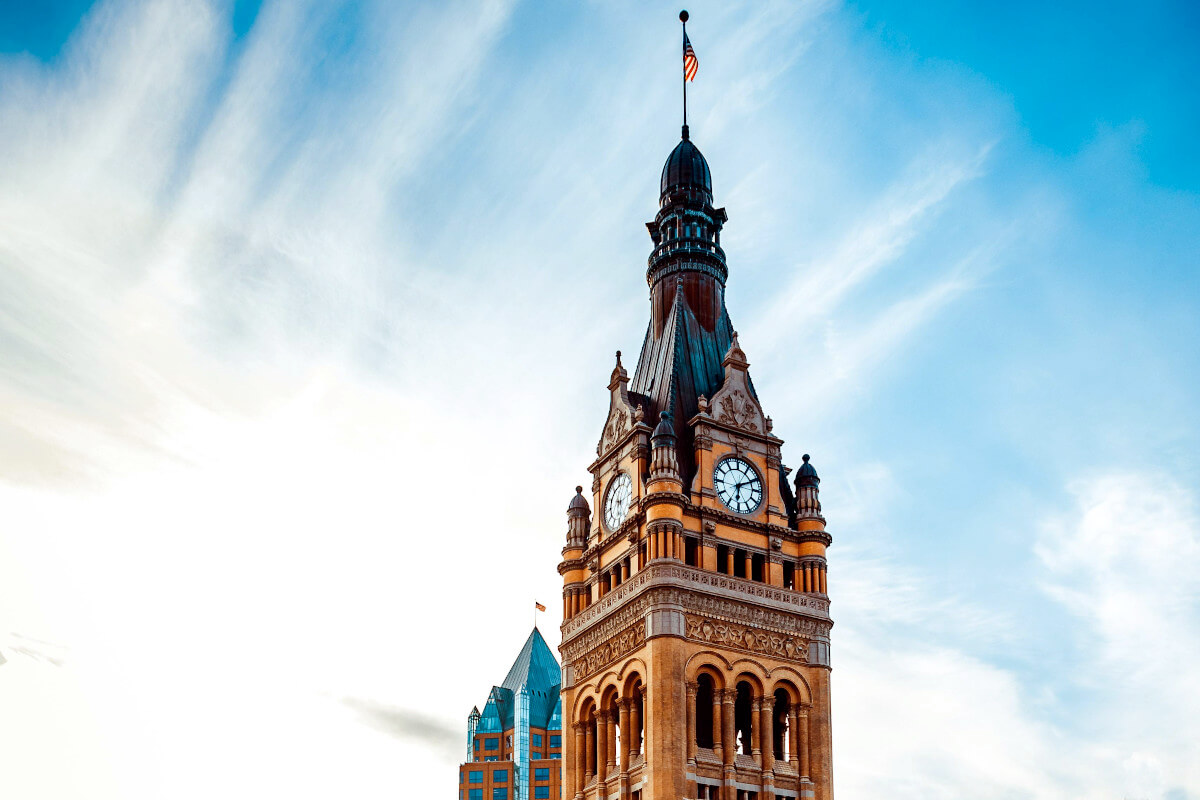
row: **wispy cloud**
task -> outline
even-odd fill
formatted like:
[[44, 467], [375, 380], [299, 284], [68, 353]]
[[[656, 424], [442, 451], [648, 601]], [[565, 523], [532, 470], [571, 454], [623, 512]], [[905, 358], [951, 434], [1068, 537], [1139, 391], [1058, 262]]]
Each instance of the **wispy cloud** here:
[[365, 698], [341, 697], [338, 702], [355, 712], [361, 722], [402, 740], [418, 743], [441, 750], [446, 759], [453, 758], [465, 742], [465, 733], [446, 724], [445, 720], [408, 709], [394, 706]]

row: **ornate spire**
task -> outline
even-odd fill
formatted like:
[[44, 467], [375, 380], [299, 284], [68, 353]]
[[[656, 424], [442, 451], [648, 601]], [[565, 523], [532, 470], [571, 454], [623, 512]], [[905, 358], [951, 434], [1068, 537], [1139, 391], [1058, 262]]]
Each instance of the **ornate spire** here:
[[621, 362], [621, 350], [616, 351], [616, 363], [610, 378], [609, 390], [615, 390], [629, 381], [628, 374]]

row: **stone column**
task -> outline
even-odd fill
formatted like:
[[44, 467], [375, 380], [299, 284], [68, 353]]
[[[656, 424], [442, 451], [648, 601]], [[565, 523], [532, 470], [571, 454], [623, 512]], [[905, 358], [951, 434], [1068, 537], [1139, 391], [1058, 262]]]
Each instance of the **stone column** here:
[[630, 750], [629, 743], [632, 738], [630, 731], [630, 708], [631, 702], [627, 697], [620, 700], [619, 711], [620, 726], [622, 743], [621, 752], [619, 753], [620, 763], [620, 768], [622, 773], [627, 773], [629, 768], [630, 754]]
[[788, 730], [789, 750], [789, 761], [792, 768], [800, 775], [799, 769], [798, 728], [798, 716], [797, 709], [794, 705], [789, 708]]
[[751, 747], [752, 755], [761, 769], [763, 763], [762, 758], [762, 733], [760, 721], [760, 715], [762, 698], [756, 697], [751, 700], [751, 715], [750, 719], [751, 735]]
[[611, 774], [617, 767], [617, 743], [616, 730], [618, 719], [618, 714], [615, 708], [608, 712], [608, 727], [607, 742], [608, 750], [606, 759], [607, 761], [606, 776]]
[[734, 567], [734, 559], [735, 557], [733, 548], [727, 548], [726, 555], [726, 566], [728, 575], [733, 576], [735, 572]]
[[696, 719], [696, 704], [697, 686], [695, 682], [689, 681], [686, 685], [686, 715], [687, 725], [686, 729], [687, 741], [687, 762], [689, 769], [694, 771], [696, 762], [696, 742], [697, 738]]
[[[585, 747], [584, 751], [585, 755], [585, 763], [584, 780], [585, 784], [589, 782], [595, 774], [595, 733], [590, 722], [585, 722]], [[597, 721], [597, 731], [599, 726]]]
[[581, 798], [583, 794], [583, 789], [586, 784], [587, 767], [586, 762], [586, 748], [585, 723], [578, 723], [574, 724], [575, 742], [575, 762], [574, 779], [572, 789], [576, 798]]
[[752, 554], [747, 550], [744, 558], [745, 576], [745, 580], [751, 580], [753, 573], [752, 567], [753, 563], [752, 558]]
[[820, 592], [823, 594], [827, 594], [827, 567], [823, 565], [820, 568]]
[[723, 754], [722, 731], [723, 724], [722, 715], [722, 699], [723, 690], [717, 689], [714, 684], [712, 696], [712, 734], [714, 746], [714, 751], [717, 757], [723, 760]]
[[761, 712], [759, 718], [761, 722], [762, 766], [764, 773], [774, 769], [774, 746], [773, 713], [774, 697], [766, 696], [761, 699]]
[[810, 758], [809, 743], [808, 716], [807, 711], [801, 711], [798, 715], [798, 728], [800, 771], [800, 776], [806, 778], [810, 776]]
[[622, 560], [622, 578], [623, 582], [628, 580], [630, 578], [631, 570], [631, 563], [630, 559]]
[[774, 771], [774, 696], [765, 696], [762, 701], [761, 715], [762, 729], [762, 754], [761, 797], [773, 800], [775, 796]]
[[720, 692], [722, 707], [722, 723], [724, 730], [723, 769], [725, 789], [722, 793], [723, 797], [734, 797], [736, 792], [735, 781], [735, 758], [737, 741], [735, 732], [734, 717], [736, 694], [736, 690], [725, 690]]
[[602, 785], [607, 775], [607, 766], [609, 749], [608, 744], [609, 716], [608, 711], [602, 711], [597, 717], [597, 746], [595, 755], [596, 763], [596, 771], [598, 778], [598, 785]]

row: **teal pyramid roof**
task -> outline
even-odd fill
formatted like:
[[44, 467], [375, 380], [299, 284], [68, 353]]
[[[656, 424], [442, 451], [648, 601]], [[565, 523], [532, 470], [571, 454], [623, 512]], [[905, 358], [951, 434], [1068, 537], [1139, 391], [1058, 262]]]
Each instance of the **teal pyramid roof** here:
[[501, 686], [514, 692], [525, 686], [531, 691], [547, 691], [558, 686], [561, 680], [561, 671], [558, 663], [536, 626], [529, 636], [509, 671]]
[[[515, 698], [523, 691], [529, 695], [529, 722], [533, 727], [561, 729], [561, 719], [556, 719], [561, 679], [561, 672], [558, 662], [536, 626], [529, 636], [501, 685], [492, 688], [477, 727], [478, 732], [502, 732], [513, 727]], [[558, 725], [549, 725], [553, 719]]]
[[559, 688], [561, 680], [561, 672], [558, 662], [536, 626], [532, 631], [500, 687], [518, 695], [523, 689], [529, 693], [530, 725], [545, 728], [559, 699]]

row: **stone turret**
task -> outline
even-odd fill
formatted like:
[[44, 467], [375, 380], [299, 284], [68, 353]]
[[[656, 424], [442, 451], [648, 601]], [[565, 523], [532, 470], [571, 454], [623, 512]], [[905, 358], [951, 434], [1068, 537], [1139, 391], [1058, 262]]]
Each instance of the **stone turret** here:
[[581, 549], [585, 547], [590, 525], [590, 507], [582, 493], [582, 486], [575, 486], [576, 494], [570, 502], [567, 512], [568, 522], [567, 547], [571, 549]]
[[675, 484], [673, 491], [681, 491], [682, 485], [676, 449], [676, 439], [669, 412], [663, 410], [660, 414], [660, 421], [651, 438], [651, 464], [650, 483], [667, 482]]
[[821, 507], [819, 499], [819, 487], [820, 479], [815, 469], [810, 462], [809, 454], [803, 454], [803, 466], [798, 471], [795, 481], [796, 493], [795, 491], [796, 513], [798, 520], [809, 519], [818, 520], [823, 523], [824, 519], [821, 514]]

